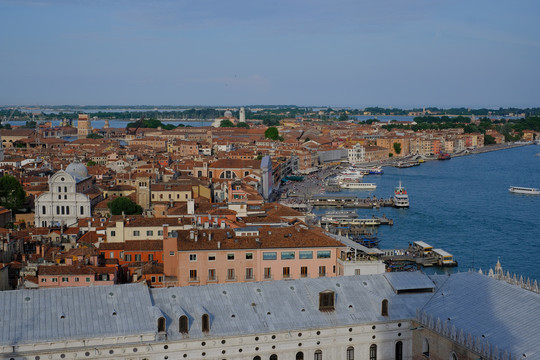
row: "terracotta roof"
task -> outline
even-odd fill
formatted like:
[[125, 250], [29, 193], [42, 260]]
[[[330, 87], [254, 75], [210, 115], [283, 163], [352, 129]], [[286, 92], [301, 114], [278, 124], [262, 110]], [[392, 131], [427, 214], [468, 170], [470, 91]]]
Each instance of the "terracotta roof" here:
[[117, 242], [119, 243], [107, 242], [106, 243], [102, 243], [100, 244], [98, 249], [99, 251], [108, 250], [123, 250], [124, 248], [125, 243]]
[[[340, 242], [323, 233], [322, 229], [318, 228], [308, 228], [295, 226], [281, 228], [265, 227], [259, 227], [259, 236], [236, 236], [233, 229], [198, 230], [197, 241], [191, 239], [191, 235], [189, 230], [182, 230], [178, 231], [178, 236], [177, 243], [179, 251], [198, 250], [218, 250], [218, 241], [220, 245], [219, 249], [223, 250], [230, 249], [252, 249], [261, 248], [265, 249], [292, 248], [343, 247], [344, 245]], [[210, 233], [212, 236], [212, 240], [208, 241]]]
[[38, 267], [38, 276], [47, 275], [92, 275], [95, 273], [93, 269], [89, 267], [85, 266], [67, 265], [43, 265]]
[[125, 242], [124, 247], [124, 251], [163, 251], [163, 240], [131, 240]]

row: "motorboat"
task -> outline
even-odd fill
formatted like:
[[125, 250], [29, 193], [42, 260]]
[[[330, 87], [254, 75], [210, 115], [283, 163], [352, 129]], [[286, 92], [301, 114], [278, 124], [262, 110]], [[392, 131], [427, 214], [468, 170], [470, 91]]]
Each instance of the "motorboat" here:
[[511, 186], [509, 189], [510, 192], [518, 194], [535, 195], [540, 195], [540, 189], [536, 188], [520, 187], [515, 186]]

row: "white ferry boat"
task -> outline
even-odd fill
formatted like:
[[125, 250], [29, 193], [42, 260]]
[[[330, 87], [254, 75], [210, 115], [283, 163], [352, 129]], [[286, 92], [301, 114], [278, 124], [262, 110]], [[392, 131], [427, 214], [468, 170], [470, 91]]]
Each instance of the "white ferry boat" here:
[[362, 179], [364, 175], [361, 171], [353, 169], [348, 169], [343, 172], [337, 176], [337, 180], [357, 180]]
[[370, 183], [356, 182], [352, 181], [350, 182], [346, 181], [342, 181], [341, 183], [340, 181], [340, 187], [343, 189], [365, 190], [376, 190], [377, 185], [374, 183]]
[[409, 207], [409, 200], [407, 192], [405, 188], [403, 188], [400, 181], [398, 186], [394, 190], [394, 195], [393, 199], [394, 203], [394, 207]]
[[540, 189], [535, 188], [519, 187], [515, 186], [511, 186], [509, 189], [510, 192], [520, 194], [536, 195], [540, 195]]

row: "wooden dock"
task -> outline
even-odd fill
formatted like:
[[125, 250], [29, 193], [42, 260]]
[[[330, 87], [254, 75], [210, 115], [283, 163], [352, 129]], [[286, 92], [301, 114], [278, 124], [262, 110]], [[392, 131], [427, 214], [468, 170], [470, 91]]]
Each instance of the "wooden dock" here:
[[325, 195], [320, 195], [316, 196], [313, 196], [307, 200], [308, 204], [313, 206], [324, 207], [347, 208], [369, 208], [392, 207], [394, 204], [392, 198], [385, 199], [373, 198], [360, 198], [353, 196]]

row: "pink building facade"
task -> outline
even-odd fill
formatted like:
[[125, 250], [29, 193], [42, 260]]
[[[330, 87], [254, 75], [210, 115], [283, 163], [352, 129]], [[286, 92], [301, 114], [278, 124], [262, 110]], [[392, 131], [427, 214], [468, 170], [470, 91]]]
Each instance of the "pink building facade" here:
[[174, 285], [178, 286], [201, 285], [220, 283], [298, 279], [305, 277], [315, 278], [325, 276], [333, 277], [339, 275], [337, 259], [344, 245], [314, 229], [292, 228], [252, 228], [208, 230], [199, 230], [197, 234], [192, 231], [180, 232], [177, 238], [171, 237], [164, 240], [164, 270], [166, 278], [173, 279]]

